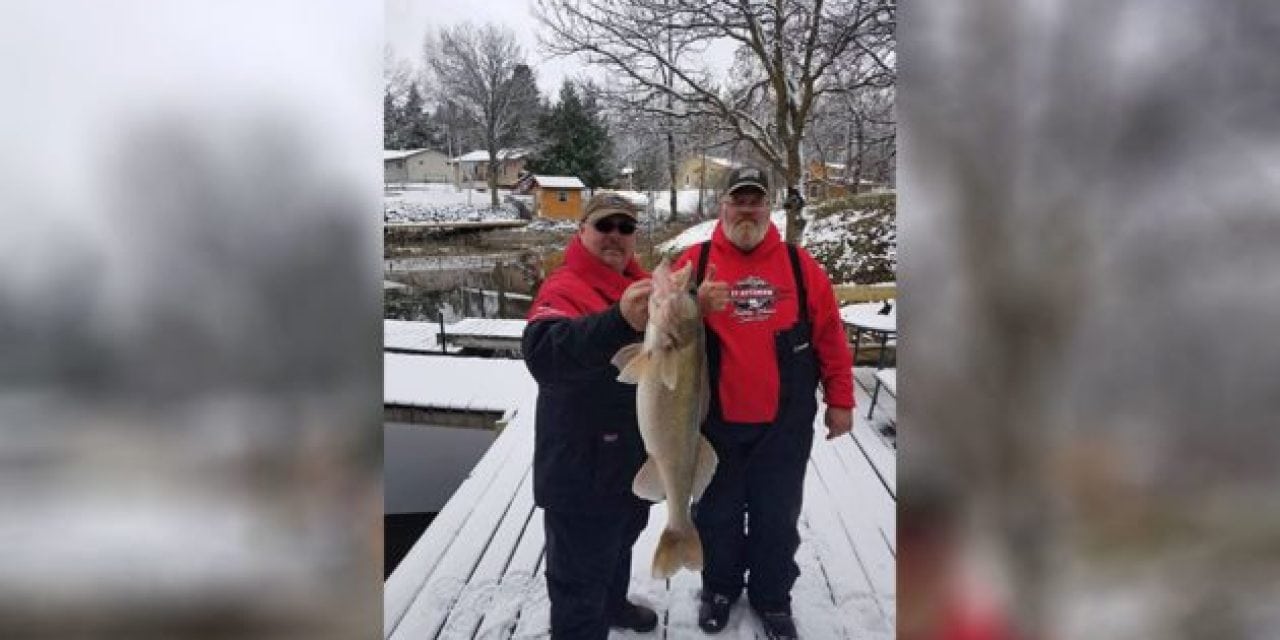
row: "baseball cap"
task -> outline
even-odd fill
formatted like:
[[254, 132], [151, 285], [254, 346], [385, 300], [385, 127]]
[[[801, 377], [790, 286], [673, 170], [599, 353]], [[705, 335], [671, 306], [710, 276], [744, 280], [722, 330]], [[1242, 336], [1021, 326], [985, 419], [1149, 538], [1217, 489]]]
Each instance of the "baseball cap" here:
[[768, 194], [769, 190], [767, 175], [765, 171], [753, 166], [744, 166], [735, 169], [729, 173], [726, 179], [723, 194], [729, 195], [739, 190], [747, 188], [754, 188]]
[[638, 222], [638, 207], [629, 200], [616, 192], [602, 191], [592, 196], [585, 207], [581, 222], [589, 223], [613, 215], [622, 215]]

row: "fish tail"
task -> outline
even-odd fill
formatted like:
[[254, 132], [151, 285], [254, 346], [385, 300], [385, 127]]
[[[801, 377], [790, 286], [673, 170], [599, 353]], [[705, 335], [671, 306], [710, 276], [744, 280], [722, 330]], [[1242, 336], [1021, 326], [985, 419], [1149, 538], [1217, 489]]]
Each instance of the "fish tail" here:
[[696, 529], [691, 528], [686, 531], [679, 531], [667, 528], [662, 532], [655, 553], [653, 563], [653, 577], [659, 579], [669, 578], [682, 567], [693, 571], [700, 571], [703, 566], [703, 551], [699, 535]]

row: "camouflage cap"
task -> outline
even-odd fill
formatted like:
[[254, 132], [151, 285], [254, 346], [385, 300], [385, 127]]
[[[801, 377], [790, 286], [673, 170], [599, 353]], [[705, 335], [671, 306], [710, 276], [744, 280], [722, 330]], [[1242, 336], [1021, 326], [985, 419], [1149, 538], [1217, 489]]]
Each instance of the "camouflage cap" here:
[[586, 204], [581, 222], [588, 223], [613, 215], [622, 215], [638, 221], [639, 215], [639, 209], [635, 204], [620, 194], [610, 191], [602, 191], [595, 194]]

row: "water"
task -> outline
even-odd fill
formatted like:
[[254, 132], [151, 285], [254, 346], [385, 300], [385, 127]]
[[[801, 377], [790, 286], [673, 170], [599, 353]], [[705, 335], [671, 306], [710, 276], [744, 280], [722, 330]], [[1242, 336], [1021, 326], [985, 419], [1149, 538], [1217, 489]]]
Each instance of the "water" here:
[[384, 317], [390, 319], [439, 322], [442, 315], [446, 324], [467, 317], [520, 319], [527, 314], [533, 293], [545, 277], [547, 270], [546, 261], [533, 251], [491, 254], [392, 258], [384, 260], [384, 279], [405, 286], [386, 290], [384, 294]]

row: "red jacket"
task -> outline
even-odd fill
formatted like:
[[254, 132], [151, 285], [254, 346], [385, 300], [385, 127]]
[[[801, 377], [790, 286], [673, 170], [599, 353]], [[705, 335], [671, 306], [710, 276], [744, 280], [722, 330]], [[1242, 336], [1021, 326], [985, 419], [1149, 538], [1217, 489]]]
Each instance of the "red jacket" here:
[[[721, 343], [721, 364], [717, 390], [724, 419], [729, 422], [756, 423], [772, 422], [776, 418], [780, 393], [774, 337], [775, 332], [789, 328], [798, 320], [798, 298], [787, 250], [776, 228], [770, 225], [764, 240], [750, 252], [743, 252], [732, 244], [724, 233], [721, 224], [716, 224], [707, 261], [716, 267], [714, 279], [727, 282], [730, 287], [730, 305], [722, 311], [710, 314], [705, 321]], [[813, 342], [820, 369], [824, 400], [828, 406], [851, 409], [854, 405], [851, 355], [830, 280], [814, 258], [801, 247], [798, 252], [808, 297], [809, 313], [813, 327]], [[700, 247], [696, 245], [686, 250], [677, 261], [677, 267], [698, 259]]]
[[638, 507], [644, 504], [631, 490], [632, 481], [646, 458], [636, 419], [636, 386], [617, 381], [618, 370], [609, 362], [620, 348], [643, 339], [622, 317], [617, 301], [629, 284], [648, 275], [632, 260], [621, 275], [590, 254], [575, 236], [566, 251], [565, 264], [542, 284], [534, 301], [521, 344], [526, 365], [538, 384], [533, 465], [533, 493], [537, 506], [561, 510], [596, 511], [623, 506]]
[[541, 286], [526, 320], [533, 321], [555, 318], [575, 318], [602, 311], [618, 301], [627, 287], [635, 281], [650, 277], [633, 258], [620, 274], [590, 253], [575, 234], [566, 250], [563, 268], [556, 270]]

